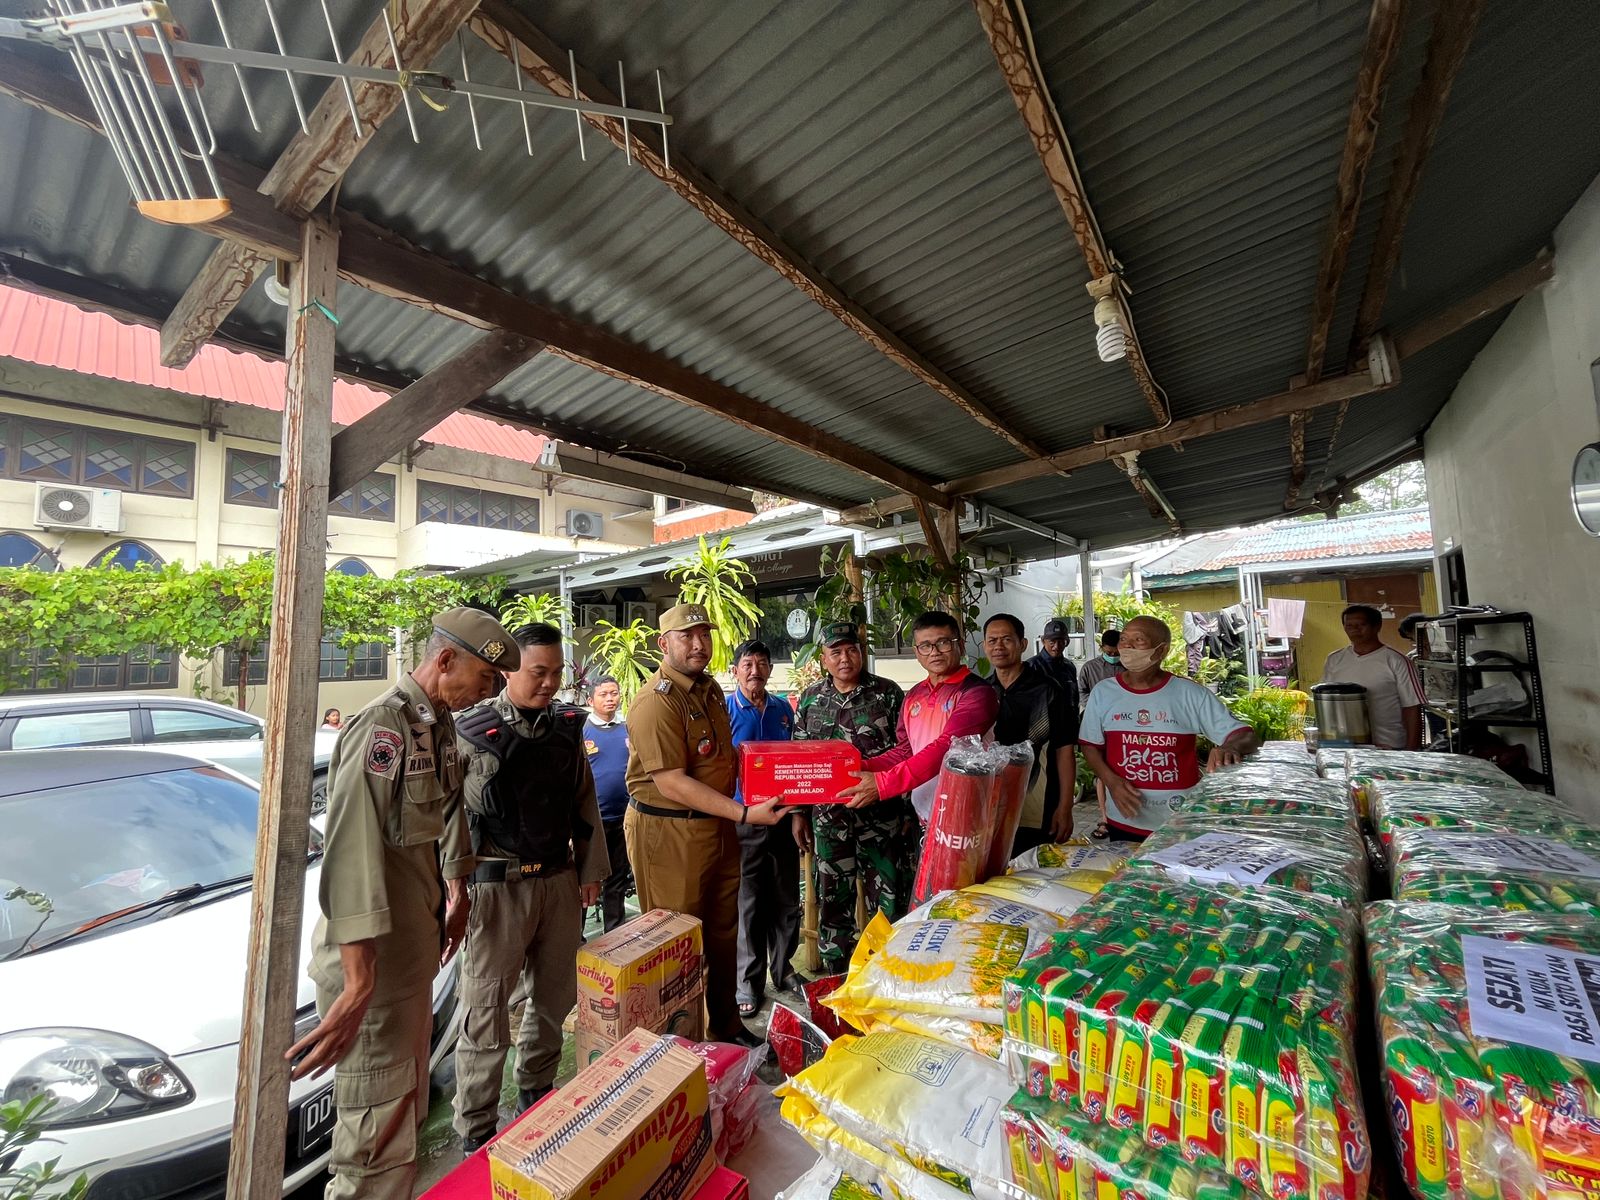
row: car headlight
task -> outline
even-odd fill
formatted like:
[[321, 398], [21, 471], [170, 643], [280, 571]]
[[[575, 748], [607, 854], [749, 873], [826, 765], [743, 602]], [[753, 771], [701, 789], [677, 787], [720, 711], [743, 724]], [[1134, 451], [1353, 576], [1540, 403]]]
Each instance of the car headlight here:
[[0, 1034], [0, 1102], [26, 1101], [43, 1094], [56, 1100], [43, 1119], [46, 1127], [62, 1127], [114, 1120], [184, 1103], [193, 1098], [193, 1088], [177, 1068], [163, 1053], [138, 1040], [110, 1032], [77, 1028], [44, 1028]]

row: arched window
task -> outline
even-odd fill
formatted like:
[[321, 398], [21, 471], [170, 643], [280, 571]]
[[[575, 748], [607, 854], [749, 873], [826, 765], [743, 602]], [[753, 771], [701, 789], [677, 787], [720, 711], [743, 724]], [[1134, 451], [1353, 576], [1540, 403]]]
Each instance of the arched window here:
[[[319, 680], [325, 682], [355, 679], [366, 680], [381, 680], [387, 678], [389, 646], [383, 642], [361, 644], [354, 647], [339, 646], [337, 631], [329, 631], [322, 641], [319, 662]], [[375, 574], [368, 564], [356, 557], [346, 557], [333, 565], [329, 572], [351, 577], [369, 577]]]
[[0, 532], [0, 567], [31, 567], [52, 573], [60, 568], [56, 557], [34, 538], [15, 531]]
[[370, 576], [374, 574], [371, 568], [359, 558], [348, 557], [339, 561], [331, 568], [332, 572], [351, 577], [361, 577]]
[[153, 568], [158, 568], [164, 564], [163, 558], [142, 543], [134, 540], [124, 540], [114, 544], [93, 560], [97, 566], [131, 570], [142, 564], [147, 564]]

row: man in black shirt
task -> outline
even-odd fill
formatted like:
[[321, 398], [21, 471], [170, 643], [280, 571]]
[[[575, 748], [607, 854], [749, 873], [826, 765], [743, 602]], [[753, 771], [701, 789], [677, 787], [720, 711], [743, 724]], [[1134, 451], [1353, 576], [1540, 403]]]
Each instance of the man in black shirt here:
[[[999, 714], [993, 734], [1000, 744], [1030, 743], [1035, 755], [1021, 824], [1011, 852], [1017, 853], [1048, 841], [1066, 841], [1072, 834], [1072, 787], [1076, 774], [1075, 748], [1078, 732], [1076, 698], [1032, 662], [1022, 661], [1026, 638], [1021, 620], [1009, 614], [996, 614], [984, 625], [984, 647], [994, 672], [988, 679], [1000, 694]], [[1066, 787], [1047, 787], [1056, 780], [1065, 781]]]

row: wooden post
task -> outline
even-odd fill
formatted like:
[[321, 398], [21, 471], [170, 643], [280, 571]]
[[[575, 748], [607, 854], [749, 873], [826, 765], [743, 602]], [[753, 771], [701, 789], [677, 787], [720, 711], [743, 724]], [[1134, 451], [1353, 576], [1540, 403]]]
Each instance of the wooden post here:
[[335, 339], [334, 321], [338, 233], [330, 220], [313, 216], [303, 226], [300, 260], [292, 270], [287, 343], [288, 374], [282, 437], [282, 481], [272, 609], [260, 812], [234, 1120], [226, 1193], [229, 1200], [281, 1200], [287, 1134], [289, 1066], [283, 1056], [292, 1043], [300, 967], [301, 925], [308, 843], [319, 646], [322, 630]]

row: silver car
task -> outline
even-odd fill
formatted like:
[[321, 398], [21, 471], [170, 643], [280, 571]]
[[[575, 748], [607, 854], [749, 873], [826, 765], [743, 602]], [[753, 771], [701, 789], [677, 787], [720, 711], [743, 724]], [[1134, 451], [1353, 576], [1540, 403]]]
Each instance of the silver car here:
[[[18, 752], [8, 755], [0, 772], [0, 1009], [0, 1103], [46, 1094], [54, 1099], [45, 1141], [24, 1149], [18, 1166], [59, 1157], [63, 1176], [90, 1175], [89, 1200], [221, 1196], [226, 1172], [233, 1115], [257, 825], [258, 789], [235, 773], [186, 755], [126, 748]], [[334, 1110], [331, 1075], [291, 1084], [285, 1153], [284, 1193], [302, 1186], [327, 1164]], [[315, 1025], [314, 985], [304, 972], [318, 911], [321, 836], [313, 828], [302, 921], [296, 1035]], [[455, 960], [434, 981], [430, 1066], [438, 1068], [459, 1033]]]
[[[73, 747], [126, 746], [161, 746], [223, 765], [260, 782], [265, 722], [259, 716], [210, 701], [163, 694], [94, 693], [0, 698], [0, 751]], [[326, 774], [337, 733], [319, 730], [315, 736], [312, 812], [321, 812], [326, 806]]]

